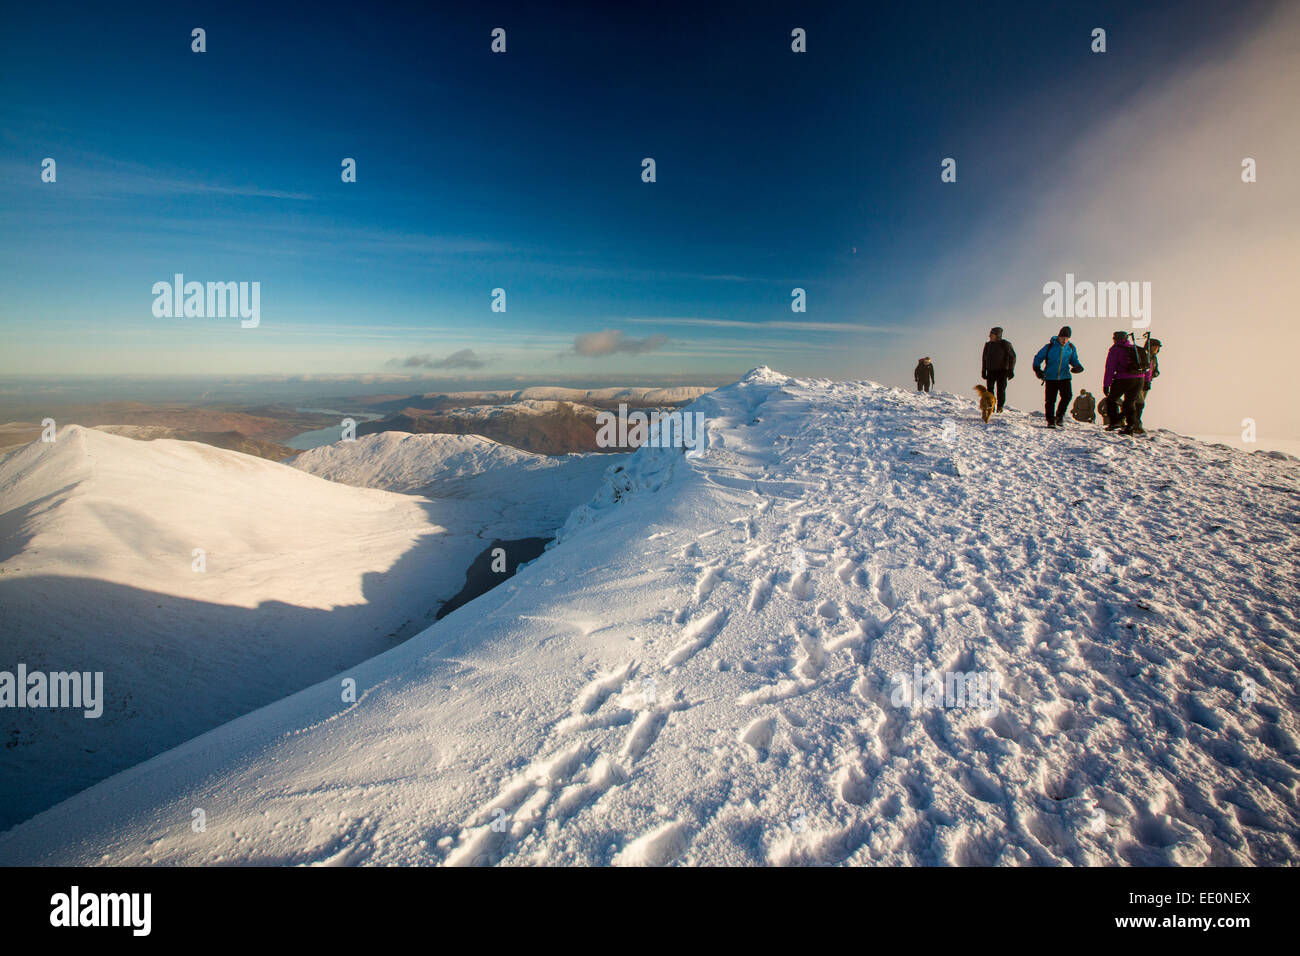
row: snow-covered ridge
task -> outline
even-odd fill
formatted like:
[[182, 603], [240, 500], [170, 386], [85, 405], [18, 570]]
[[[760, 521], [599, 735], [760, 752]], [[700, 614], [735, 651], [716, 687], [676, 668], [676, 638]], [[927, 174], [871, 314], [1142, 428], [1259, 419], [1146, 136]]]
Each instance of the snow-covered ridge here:
[[[679, 465], [684, 463], [683, 449], [663, 448], [647, 445], [630, 455], [626, 463], [617, 463], [607, 470], [604, 481], [593, 499], [573, 510], [550, 547], [554, 547], [578, 531], [596, 522], [613, 507], [634, 495], [657, 492], [669, 481]], [[754, 369], [728, 390], [727, 399], [740, 396], [744, 409], [751, 411], [769, 398], [782, 386], [795, 381], [764, 366]], [[725, 430], [738, 424], [751, 424], [733, 417], [729, 403], [721, 403], [707, 394], [682, 410], [686, 413], [700, 412], [705, 416], [706, 430], [720, 437], [709, 439], [709, 453], [726, 451]]]
[[[1015, 409], [983, 426], [969, 397], [787, 378], [759, 370], [695, 402], [709, 417], [709, 452], [693, 461], [670, 449], [640, 448], [568, 524], [558, 544], [517, 576], [399, 647], [347, 671], [363, 693], [355, 704], [340, 703], [338, 678], [324, 681], [109, 780], [0, 837], [0, 861], [19, 863], [382, 863], [1161, 864], [1297, 862], [1300, 677], [1296, 509], [1300, 462], [1215, 448], [1164, 432], [1133, 440], [1075, 424], [1051, 433]], [[995, 706], [898, 701], [896, 675], [996, 675]], [[209, 808], [206, 834], [188, 827], [193, 806]]]
[[387, 431], [363, 436], [352, 442], [339, 442], [309, 450], [286, 461], [289, 465], [330, 480], [363, 487], [379, 487], [394, 491], [411, 492], [424, 489], [434, 482], [474, 475], [493, 468], [526, 466], [533, 463], [544, 468], [547, 458], [507, 446], [477, 435], [415, 434], [396, 431]]
[[289, 465], [327, 479], [351, 485], [411, 493], [435, 493], [448, 496], [485, 495], [501, 490], [490, 486], [503, 477], [509, 482], [536, 480], [539, 475], [569, 471], [582, 462], [592, 462], [584, 471], [600, 470], [612, 461], [608, 456], [584, 455], [547, 456], [527, 452], [477, 435], [445, 434], [412, 434], [394, 430], [362, 436], [353, 442], [339, 442], [309, 450], [286, 461]]
[[499, 533], [507, 537], [549, 536], [566, 520], [566, 516], [600, 484], [602, 472], [627, 456], [604, 454], [572, 454], [555, 456], [535, 454], [476, 435], [422, 434], [388, 431], [316, 448], [289, 459], [285, 464], [327, 479], [349, 485], [448, 499], [481, 501], [496, 517], [484, 523], [484, 533]]

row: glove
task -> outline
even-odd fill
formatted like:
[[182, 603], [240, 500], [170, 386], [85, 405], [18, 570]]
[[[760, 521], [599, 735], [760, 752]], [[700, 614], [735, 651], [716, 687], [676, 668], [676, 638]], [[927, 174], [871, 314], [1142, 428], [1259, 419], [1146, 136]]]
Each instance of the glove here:
[[1014, 371], [1009, 371], [1007, 374], [1008, 380], [1014, 379], [1015, 375]]
[[1045, 381], [1045, 373], [1041, 370], [1035, 368], [1035, 373], [1037, 377], [1040, 381]]
[[990, 377], [987, 370], [982, 370], [980, 377], [986, 380]]
[[1110, 386], [1103, 386], [1103, 396], [1109, 397], [1110, 390]]

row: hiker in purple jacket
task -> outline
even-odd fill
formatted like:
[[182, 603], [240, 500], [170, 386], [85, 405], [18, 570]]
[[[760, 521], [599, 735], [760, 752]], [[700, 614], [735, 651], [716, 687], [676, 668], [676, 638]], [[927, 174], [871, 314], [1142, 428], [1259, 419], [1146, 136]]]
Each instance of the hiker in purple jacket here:
[[1138, 359], [1138, 346], [1128, 341], [1128, 333], [1116, 330], [1113, 334], [1113, 344], [1108, 352], [1103, 379], [1103, 392], [1110, 404], [1109, 422], [1105, 431], [1119, 430], [1124, 434], [1140, 433], [1136, 406], [1142, 389], [1149, 381], [1150, 370], [1141, 368]]

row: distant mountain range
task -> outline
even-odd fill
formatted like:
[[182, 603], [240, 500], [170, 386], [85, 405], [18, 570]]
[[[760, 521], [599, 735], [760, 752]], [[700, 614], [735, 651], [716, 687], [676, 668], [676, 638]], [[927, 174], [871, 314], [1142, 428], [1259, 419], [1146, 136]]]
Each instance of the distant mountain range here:
[[373, 412], [414, 410], [437, 411], [481, 405], [506, 405], [522, 402], [565, 402], [603, 408], [616, 408], [621, 402], [631, 407], [665, 407], [685, 404], [712, 390], [713, 386], [644, 387], [610, 387], [591, 389], [581, 389], [557, 386], [538, 386], [515, 390], [488, 390], [423, 393], [404, 397], [383, 396], [351, 401]]
[[584, 390], [555, 387], [530, 388], [511, 392], [474, 392], [438, 393], [380, 402], [366, 407], [370, 411], [389, 411], [387, 417], [358, 425], [357, 435], [394, 431], [410, 433], [475, 434], [536, 454], [554, 455], [575, 452], [615, 452], [632, 450], [597, 446], [597, 414], [625, 405], [629, 410], [675, 407], [689, 402], [713, 389], [693, 386], [669, 388], [611, 388]]

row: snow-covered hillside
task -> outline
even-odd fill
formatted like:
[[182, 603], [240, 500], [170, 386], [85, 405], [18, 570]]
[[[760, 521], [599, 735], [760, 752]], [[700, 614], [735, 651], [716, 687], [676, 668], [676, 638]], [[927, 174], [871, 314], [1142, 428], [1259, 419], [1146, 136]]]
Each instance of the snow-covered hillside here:
[[599, 487], [603, 472], [624, 457], [605, 454], [577, 454], [550, 456], [529, 453], [476, 435], [416, 434], [392, 431], [362, 436], [354, 442], [341, 442], [304, 452], [285, 463], [330, 480], [346, 484], [435, 497], [491, 501], [501, 518], [509, 518], [517, 532], [512, 537], [548, 536], [563, 523], [569, 512]]
[[445, 490], [448, 482], [455, 482], [454, 490], [461, 493], [472, 492], [473, 488], [464, 482], [464, 478], [495, 469], [543, 468], [556, 460], [532, 454], [474, 435], [428, 434], [422, 435], [391, 431], [363, 436], [355, 442], [340, 442], [301, 453], [285, 463], [335, 481], [363, 487], [378, 487], [405, 492], [425, 491], [437, 481], [437, 490]]
[[[431, 623], [439, 606], [462, 588], [468, 566], [492, 539], [551, 535], [574, 505], [600, 484], [599, 470], [591, 464], [542, 458], [548, 480], [526, 481], [529, 454], [427, 461], [420, 480], [428, 488], [465, 481], [475, 466], [492, 498], [435, 500], [337, 484], [279, 464], [189, 441], [140, 441], [68, 425], [53, 443], [33, 442], [0, 461], [0, 671], [103, 671], [106, 700], [104, 716], [86, 720], [80, 711], [0, 708], [0, 826], [10, 825], [118, 770], [392, 647]], [[369, 453], [392, 438], [386, 435], [309, 453], [378, 480], [386, 473]], [[409, 474], [414, 465], [396, 454], [392, 475]]]
[[[397, 648], [131, 769], [0, 836], [0, 861], [15, 863], [521, 863], [1194, 864], [1296, 862], [1300, 771], [1296, 497], [1300, 463], [1285, 456], [1231, 452], [1162, 432], [1132, 440], [1076, 424], [1052, 433], [1015, 410], [983, 426], [970, 396], [920, 395], [873, 385], [793, 380], [762, 369], [692, 404], [709, 417], [709, 451], [694, 461], [671, 449], [641, 448], [568, 523], [554, 547], [515, 577]], [[995, 694], [980, 704], [899, 693], [916, 671], [987, 679]], [[357, 680], [357, 702], [341, 702], [342, 677]], [[206, 831], [191, 829], [194, 809], [206, 811]]]

